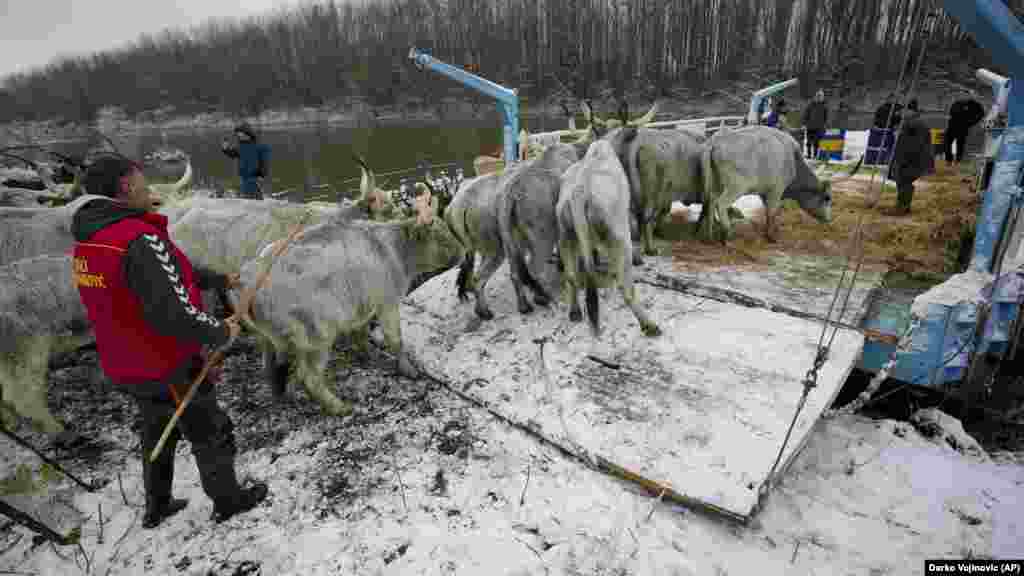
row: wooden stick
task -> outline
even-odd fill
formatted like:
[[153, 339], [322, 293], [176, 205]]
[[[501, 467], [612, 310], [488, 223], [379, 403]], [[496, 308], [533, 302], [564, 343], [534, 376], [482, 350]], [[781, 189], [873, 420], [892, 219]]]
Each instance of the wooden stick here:
[[[270, 271], [277, 259], [287, 248], [303, 228], [303, 225], [313, 212], [307, 211], [306, 215], [284, 241], [274, 248], [271, 256], [253, 286], [248, 287], [239, 298], [239, 304], [233, 316], [240, 319], [249, 318], [250, 306], [257, 290], [264, 286], [269, 277]], [[191, 385], [185, 397], [178, 406], [170, 421], [166, 425], [158, 443], [149, 456], [152, 463], [158, 457], [180, 417], [198, 389], [200, 383], [204, 380], [210, 369], [221, 362], [226, 355], [225, 348], [221, 348], [214, 352], [207, 360], [199, 374]]]

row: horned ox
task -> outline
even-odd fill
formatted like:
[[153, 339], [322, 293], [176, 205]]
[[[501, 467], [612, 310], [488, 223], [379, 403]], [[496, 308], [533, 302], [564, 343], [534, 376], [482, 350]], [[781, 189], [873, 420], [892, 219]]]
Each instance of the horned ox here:
[[[538, 267], [547, 263], [557, 241], [557, 224], [554, 211], [561, 182], [559, 177], [576, 159], [575, 149], [569, 144], [554, 144], [546, 148], [539, 158], [518, 164], [501, 173], [492, 173], [464, 182], [449, 205], [444, 215], [445, 220], [454, 234], [467, 250], [457, 281], [459, 299], [464, 301], [472, 283], [476, 298], [476, 314], [483, 319], [494, 318], [486, 299], [486, 284], [505, 260], [509, 260], [511, 277], [520, 313], [528, 315], [533, 309], [522, 288], [524, 283], [533, 291], [536, 305], [547, 306], [552, 298], [537, 279]], [[477, 252], [481, 254], [483, 261], [477, 282], [471, 281]]]
[[[611, 118], [603, 119], [593, 112], [586, 102], [582, 101], [581, 106], [589, 128], [588, 134], [590, 139], [598, 139], [603, 137], [613, 130], [624, 127], [622, 120], [618, 118]], [[639, 127], [645, 126], [654, 120], [658, 107], [658, 102], [654, 102], [648, 112], [636, 118], [628, 120], [625, 125]]]
[[[402, 348], [399, 305], [415, 275], [455, 265], [464, 253], [463, 248], [440, 219], [433, 219], [432, 207], [418, 204], [418, 217], [398, 221], [384, 222], [355, 221], [323, 223], [304, 230], [274, 264], [266, 285], [255, 296], [247, 326], [259, 335], [263, 349], [265, 374], [277, 394], [285, 393], [290, 356], [297, 360], [297, 373], [311, 397], [317, 401], [325, 412], [338, 415], [349, 413], [351, 406], [337, 397], [328, 387], [325, 372], [333, 343], [339, 335], [363, 329], [374, 316], [381, 323], [386, 343], [397, 356], [399, 373], [414, 378], [418, 373]], [[256, 259], [243, 266], [241, 274], [245, 284], [251, 285], [264, 265], [263, 259]]]
[[93, 337], [87, 315], [76, 288], [70, 254], [42, 255], [0, 266], [0, 418], [6, 426], [11, 424], [11, 411], [28, 419], [37, 427], [57, 441], [69, 440], [72, 436], [51, 413], [47, 405], [48, 361], [51, 355], [69, 352], [91, 341]]
[[611, 143], [627, 175], [630, 190], [631, 230], [635, 230], [632, 259], [635, 266], [642, 263], [641, 251], [648, 255], [656, 255], [653, 240], [653, 231], [659, 220], [669, 212], [673, 201], [689, 204], [702, 203], [703, 193], [702, 163], [703, 138], [689, 131], [640, 128], [635, 131], [617, 127], [602, 137]]
[[[608, 270], [612, 286], [618, 285], [625, 301], [638, 321], [644, 334], [650, 336], [660, 335], [661, 331], [637, 302], [632, 275], [628, 179], [610, 142], [600, 140], [591, 145], [584, 159], [570, 167], [564, 176], [556, 209], [559, 234], [559, 252], [570, 297], [570, 321], [577, 322], [582, 319], [578, 298], [578, 289], [583, 288], [586, 293], [587, 314], [595, 335], [600, 335], [598, 304], [598, 276], [594, 264], [595, 253], [604, 255], [608, 260]], [[636, 130], [634, 126], [625, 130]]]
[[[808, 165], [803, 156], [801, 148], [792, 136], [780, 130], [765, 126], [749, 126], [742, 128], [717, 132], [707, 143], [703, 152], [702, 165], [706, 202], [700, 219], [702, 232], [708, 240], [713, 236], [713, 221], [721, 222], [726, 239], [734, 234], [728, 210], [739, 197], [746, 195], [759, 195], [765, 206], [765, 235], [771, 241], [775, 241], [775, 219], [785, 199], [794, 199], [803, 210], [821, 222], [827, 223], [832, 221], [832, 179], [819, 177]], [[863, 160], [863, 156], [847, 177], [852, 177], [859, 169]]]

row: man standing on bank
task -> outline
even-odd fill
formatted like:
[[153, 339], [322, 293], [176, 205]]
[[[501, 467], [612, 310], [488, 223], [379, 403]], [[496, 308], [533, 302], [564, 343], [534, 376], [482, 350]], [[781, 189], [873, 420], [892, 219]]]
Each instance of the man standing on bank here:
[[171, 498], [175, 448], [182, 435], [190, 441], [203, 490], [214, 502], [214, 521], [219, 522], [256, 507], [269, 493], [265, 483], [255, 483], [245, 490], [238, 485], [234, 468], [235, 448], [232, 421], [218, 405], [212, 376], [202, 382], [155, 463], [148, 460], [169, 420], [204, 363], [203, 345], [207, 346], [207, 354], [234, 341], [241, 328], [236, 319], [218, 320], [203, 311], [200, 288], [239, 288], [238, 275], [225, 276], [193, 266], [169, 238], [166, 217], [154, 211], [153, 201], [139, 165], [123, 157], [106, 157], [89, 166], [83, 184], [87, 193], [107, 197], [84, 204], [73, 216], [72, 231], [77, 242], [73, 253], [76, 277], [88, 275], [89, 282], [78, 282], [80, 296], [93, 328], [102, 369], [118, 390], [134, 398], [141, 413], [141, 445], [145, 494], [144, 528], [153, 528], [187, 506], [187, 501]]
[[237, 159], [240, 179], [240, 187], [239, 196], [243, 198], [256, 199], [262, 199], [266, 193], [264, 183], [267, 179], [270, 168], [270, 147], [259, 139], [258, 135], [249, 123], [244, 122], [235, 127], [234, 132], [238, 144], [233, 146], [227, 139], [222, 142], [222, 152], [230, 158]]
[[806, 131], [806, 156], [810, 159], [816, 159], [820, 146], [820, 142], [823, 137], [827, 126], [828, 114], [824, 91], [819, 89], [816, 93], [814, 98], [805, 109], [801, 119]]

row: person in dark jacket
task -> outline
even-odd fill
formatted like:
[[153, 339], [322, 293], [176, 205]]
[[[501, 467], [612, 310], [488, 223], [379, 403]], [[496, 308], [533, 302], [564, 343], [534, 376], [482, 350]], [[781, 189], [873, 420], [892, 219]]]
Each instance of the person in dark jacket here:
[[835, 112], [834, 117], [831, 123], [832, 128], [844, 131], [849, 129], [849, 122], [852, 111], [851, 107], [845, 98], [841, 98]]
[[268, 177], [270, 160], [270, 148], [267, 144], [260, 142], [257, 134], [248, 123], [242, 123], [235, 127], [234, 131], [238, 144], [233, 146], [226, 138], [222, 143], [222, 150], [227, 156], [238, 160], [238, 164], [240, 180], [240, 196], [244, 198], [263, 199], [263, 182]]
[[[985, 108], [973, 97], [958, 99], [951, 105], [946, 130], [944, 136], [943, 149], [946, 162], [952, 164], [955, 160], [957, 164], [962, 161], [966, 147], [966, 142], [970, 129], [981, 121], [985, 116]], [[956, 152], [954, 158], [953, 147], [954, 141], [956, 145]]]
[[204, 492], [214, 501], [214, 520], [219, 522], [255, 507], [267, 496], [267, 484], [255, 483], [245, 490], [238, 485], [234, 468], [235, 447], [232, 421], [218, 405], [211, 376], [204, 379], [155, 462], [148, 460], [164, 429], [204, 363], [204, 344], [208, 352], [233, 342], [241, 328], [236, 319], [219, 320], [204, 312], [200, 288], [238, 288], [238, 275], [226, 276], [193, 266], [167, 235], [167, 218], [153, 210], [153, 202], [138, 164], [123, 157], [107, 157], [94, 162], [87, 171], [83, 183], [88, 193], [107, 197], [86, 202], [72, 217], [72, 232], [76, 241], [73, 257], [76, 284], [94, 331], [101, 367], [118, 390], [133, 397], [140, 409], [145, 497], [144, 528], [153, 528], [188, 505], [186, 501], [171, 498], [175, 448], [182, 435], [190, 442]]
[[774, 103], [770, 112], [765, 122], [765, 125], [777, 128], [781, 130], [787, 130], [788, 126], [785, 117], [789, 112], [787, 102], [781, 98]]
[[888, 178], [897, 183], [897, 211], [903, 214], [909, 214], [914, 192], [914, 181], [924, 175], [934, 172], [934, 153], [929, 129], [921, 119], [917, 99], [912, 99], [907, 106], [906, 113], [902, 119], [900, 131], [889, 168]]
[[896, 102], [895, 95], [891, 93], [884, 103], [877, 108], [875, 113], [873, 125], [876, 128], [893, 130], [901, 123], [901, 117], [902, 105]]
[[808, 104], [804, 111], [801, 121], [806, 131], [806, 139], [807, 157], [813, 159], [817, 158], [820, 142], [823, 136], [827, 126], [828, 116], [828, 110], [825, 101], [825, 96], [823, 90], [818, 90], [815, 95], [814, 100]]

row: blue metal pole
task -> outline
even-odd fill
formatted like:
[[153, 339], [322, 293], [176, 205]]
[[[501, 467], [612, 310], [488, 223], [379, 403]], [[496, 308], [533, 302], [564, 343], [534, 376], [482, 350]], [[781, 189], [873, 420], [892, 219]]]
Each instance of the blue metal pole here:
[[[1008, 121], [978, 217], [975, 242], [971, 268], [977, 272], [995, 273], [996, 259], [995, 248], [1001, 242], [1006, 242], [1009, 238], [1000, 238], [1004, 233], [1004, 224], [1014, 203], [1019, 202], [1021, 175], [1024, 164], [1024, 90], [1015, 90], [1024, 76], [1024, 27], [1001, 0], [943, 0], [944, 10], [956, 18], [961, 28], [970, 34], [977, 43], [988, 50], [994, 62], [1006, 69], [1010, 78], [996, 93], [1006, 95]], [[1016, 314], [1016, 294], [1002, 287], [1008, 283], [997, 282], [988, 298], [993, 301], [992, 312], [978, 346], [983, 351], [1005, 347], [1010, 336], [1005, 328]]]
[[506, 167], [510, 166], [517, 161], [519, 123], [518, 119], [519, 109], [517, 92], [473, 74], [465, 70], [440, 61], [427, 54], [419, 51], [414, 47], [410, 49], [409, 56], [418, 66], [429, 69], [446, 76], [457, 82], [493, 98], [499, 102], [499, 109], [503, 112], [504, 126], [504, 158]]
[[758, 109], [761, 103], [765, 98], [797, 84], [798, 82], [797, 77], [789, 80], [778, 83], [759, 90], [754, 93], [751, 99], [747, 120], [748, 124], [759, 124]]
[[994, 61], [1009, 71], [1011, 80], [1003, 89], [1008, 89], [1008, 126], [1004, 134], [978, 219], [974, 253], [971, 266], [976, 271], [991, 272], [994, 261], [994, 249], [999, 240], [1016, 188], [1017, 174], [1024, 159], [1024, 140], [1019, 129], [1024, 122], [1024, 94], [1014, 88], [1012, 78], [1024, 78], [1024, 27], [1001, 0], [943, 0], [944, 10], [956, 18], [961, 28], [968, 32], [977, 42], [989, 51]]
[[956, 19], [961, 28], [967, 32], [990, 53], [994, 62], [1005, 68], [1011, 78], [1024, 77], [1024, 27], [1002, 0], [943, 0], [944, 10]]

